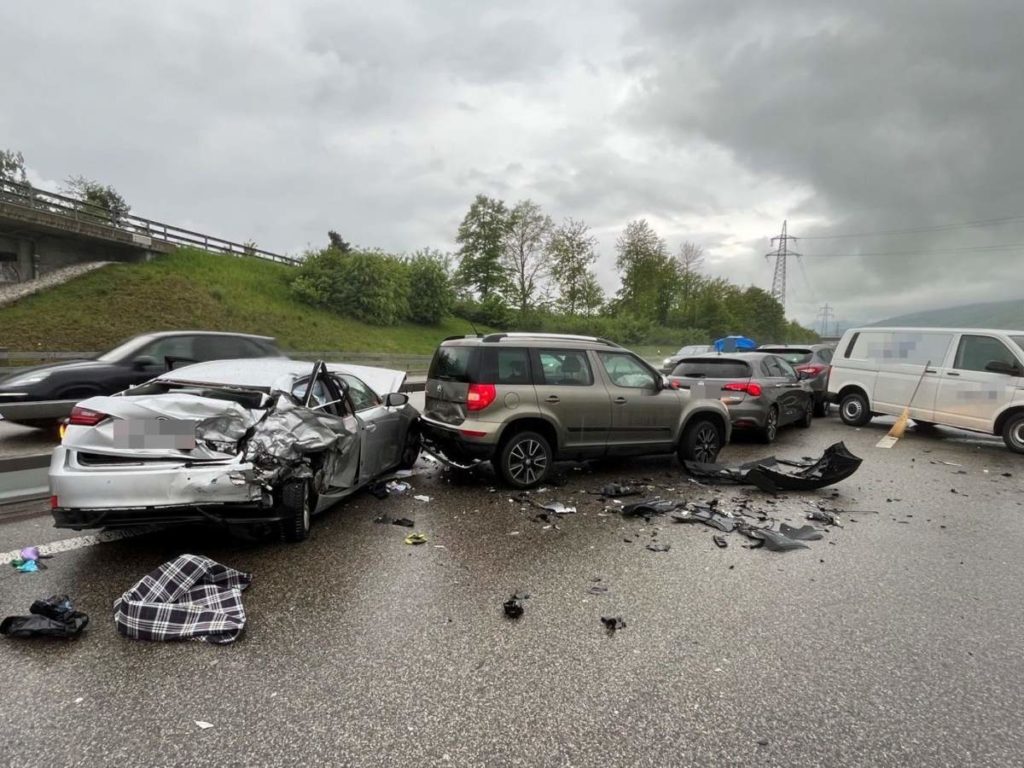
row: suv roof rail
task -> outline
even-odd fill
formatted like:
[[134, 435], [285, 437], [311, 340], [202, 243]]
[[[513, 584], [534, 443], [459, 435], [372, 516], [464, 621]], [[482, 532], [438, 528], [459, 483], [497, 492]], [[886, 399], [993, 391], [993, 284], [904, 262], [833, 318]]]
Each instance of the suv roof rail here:
[[489, 334], [482, 337], [482, 341], [486, 343], [498, 342], [504, 339], [525, 339], [582, 341], [601, 344], [614, 347], [620, 347], [617, 343], [601, 337], [569, 334], [530, 332], [503, 332]]
[[458, 335], [454, 335], [446, 337], [442, 340], [442, 343], [453, 340], [457, 340], [473, 338], [480, 338], [483, 334], [462, 334]]

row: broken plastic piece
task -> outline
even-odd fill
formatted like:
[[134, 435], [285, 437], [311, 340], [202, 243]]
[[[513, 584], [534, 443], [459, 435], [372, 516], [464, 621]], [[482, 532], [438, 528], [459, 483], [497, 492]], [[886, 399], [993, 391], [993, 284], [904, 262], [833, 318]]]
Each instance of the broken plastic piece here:
[[667, 552], [671, 549], [671, 545], [666, 543], [661, 543], [653, 542], [646, 545], [646, 549], [653, 552]]
[[668, 513], [676, 509], [680, 506], [681, 502], [677, 501], [658, 499], [647, 499], [629, 504], [622, 507], [621, 511], [624, 516], [631, 517], [649, 517], [655, 515]]
[[418, 501], [425, 502], [429, 502], [431, 501], [431, 497], [424, 495], [415, 495], [413, 498]]
[[702, 523], [723, 532], [730, 532], [735, 530], [738, 522], [736, 518], [731, 517], [708, 506], [694, 505], [688, 505], [685, 510], [672, 514], [672, 519], [679, 523]]
[[200, 729], [205, 730], [214, 727], [212, 723], [196, 720], [195, 723]]
[[[843, 443], [839, 442], [828, 447], [819, 459], [812, 463], [782, 460], [772, 457], [732, 467], [718, 464], [704, 464], [688, 461], [683, 463], [690, 474], [704, 479], [753, 485], [771, 494], [786, 490], [815, 490], [837, 483], [851, 476], [860, 466], [862, 459], [850, 453]], [[783, 472], [772, 468], [781, 465], [800, 467], [796, 472]]]
[[751, 548], [758, 548], [763, 546], [773, 551], [787, 551], [802, 548], [808, 548], [807, 544], [801, 540], [791, 538], [783, 533], [769, 528], [762, 528], [746, 525], [739, 525], [737, 531], [750, 538], [763, 543], [751, 546]]
[[838, 522], [838, 519], [834, 513], [826, 510], [817, 509], [807, 513], [807, 519], [819, 521], [831, 526], [841, 527]]
[[603, 487], [598, 493], [599, 495], [612, 498], [635, 495], [639, 495], [642, 491], [634, 486], [616, 483], [611, 483]]
[[601, 585], [593, 585], [588, 588], [588, 593], [596, 595], [606, 594], [608, 591], [608, 587]]
[[421, 533], [411, 533], [404, 538], [404, 543], [408, 545], [419, 545], [427, 542], [427, 537]]
[[609, 617], [601, 616], [600, 620], [604, 625], [609, 634], [613, 634], [618, 630], [626, 627], [626, 623], [622, 617]]
[[393, 525], [404, 527], [411, 528], [415, 526], [415, 522], [413, 520], [406, 518], [399, 518], [391, 521]]
[[555, 501], [556, 502], [551, 502], [541, 505], [541, 508], [552, 513], [559, 515], [571, 514], [576, 512], [576, 507], [572, 506], [573, 507], [568, 506], [561, 502]]
[[713, 537], [713, 541], [718, 548], [728, 548], [728, 543], [724, 537], [716, 533]]
[[822, 532], [810, 525], [805, 525], [799, 528], [795, 528], [785, 523], [780, 523], [780, 530], [781, 533], [791, 539], [804, 541], [819, 540], [823, 538]]

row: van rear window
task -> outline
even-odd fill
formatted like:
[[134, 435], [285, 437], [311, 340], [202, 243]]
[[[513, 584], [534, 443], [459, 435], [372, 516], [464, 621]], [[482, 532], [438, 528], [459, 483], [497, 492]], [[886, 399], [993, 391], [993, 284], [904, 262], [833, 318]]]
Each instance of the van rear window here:
[[728, 378], [733, 379], [750, 378], [752, 374], [751, 366], [746, 362], [738, 360], [719, 359], [701, 359], [685, 361], [676, 366], [671, 375], [679, 377], [696, 378], [711, 378], [715, 379]]
[[478, 356], [476, 347], [451, 345], [447, 347], [443, 345], [437, 349], [431, 363], [427, 378], [464, 383], [474, 383]]

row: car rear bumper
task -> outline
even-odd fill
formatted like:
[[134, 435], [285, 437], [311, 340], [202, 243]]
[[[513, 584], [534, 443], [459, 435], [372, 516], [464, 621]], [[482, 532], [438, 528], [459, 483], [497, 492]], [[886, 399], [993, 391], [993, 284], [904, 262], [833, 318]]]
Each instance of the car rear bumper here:
[[757, 404], [745, 402], [740, 404], [728, 406], [730, 418], [733, 429], [739, 430], [748, 429], [760, 429], [764, 427], [767, 415], [767, 409], [761, 404]]
[[[134, 464], [85, 465], [80, 462], [78, 452], [59, 445], [54, 451], [49, 470], [50, 489], [54, 507], [58, 509], [86, 511], [139, 510], [189, 507], [199, 505], [239, 505], [258, 506], [263, 503], [264, 491], [254, 476], [252, 465], [238, 460], [212, 463], [162, 462], [151, 461]], [[196, 513], [199, 520], [207, 517], [202, 513]]]
[[252, 504], [221, 504], [217, 505], [97, 509], [80, 509], [59, 507], [51, 510], [55, 527], [79, 530], [91, 528], [122, 528], [153, 524], [175, 524], [195, 522], [236, 525], [274, 522], [284, 519], [275, 507], [263, 507]]
[[465, 430], [441, 424], [421, 417], [421, 432], [425, 451], [454, 466], [466, 468], [491, 459], [496, 449], [492, 435], [471, 436], [464, 434]]

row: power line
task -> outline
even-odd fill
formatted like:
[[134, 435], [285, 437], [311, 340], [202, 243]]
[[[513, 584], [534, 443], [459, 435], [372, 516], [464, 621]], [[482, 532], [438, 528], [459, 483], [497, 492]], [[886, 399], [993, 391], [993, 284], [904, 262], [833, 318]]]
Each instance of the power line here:
[[998, 218], [972, 221], [954, 224], [915, 227], [911, 228], [855, 233], [847, 233], [832, 235], [816, 235], [803, 237], [804, 240], [840, 239], [867, 237], [898, 234], [913, 234], [931, 232], [939, 232], [960, 229], [982, 227], [1017, 221], [1024, 221], [1024, 215], [1019, 215]]
[[984, 246], [967, 246], [954, 248], [932, 249], [925, 251], [884, 251], [837, 253], [815, 253], [803, 254], [808, 257], [821, 258], [833, 258], [855, 256], [908, 256], [981, 252], [1024, 249], [1024, 243], [1016, 243], [1014, 244], [996, 244]]
[[834, 320], [834, 311], [830, 304], [827, 303], [819, 309], [818, 317], [821, 320], [822, 336], [829, 336], [829, 323]]

